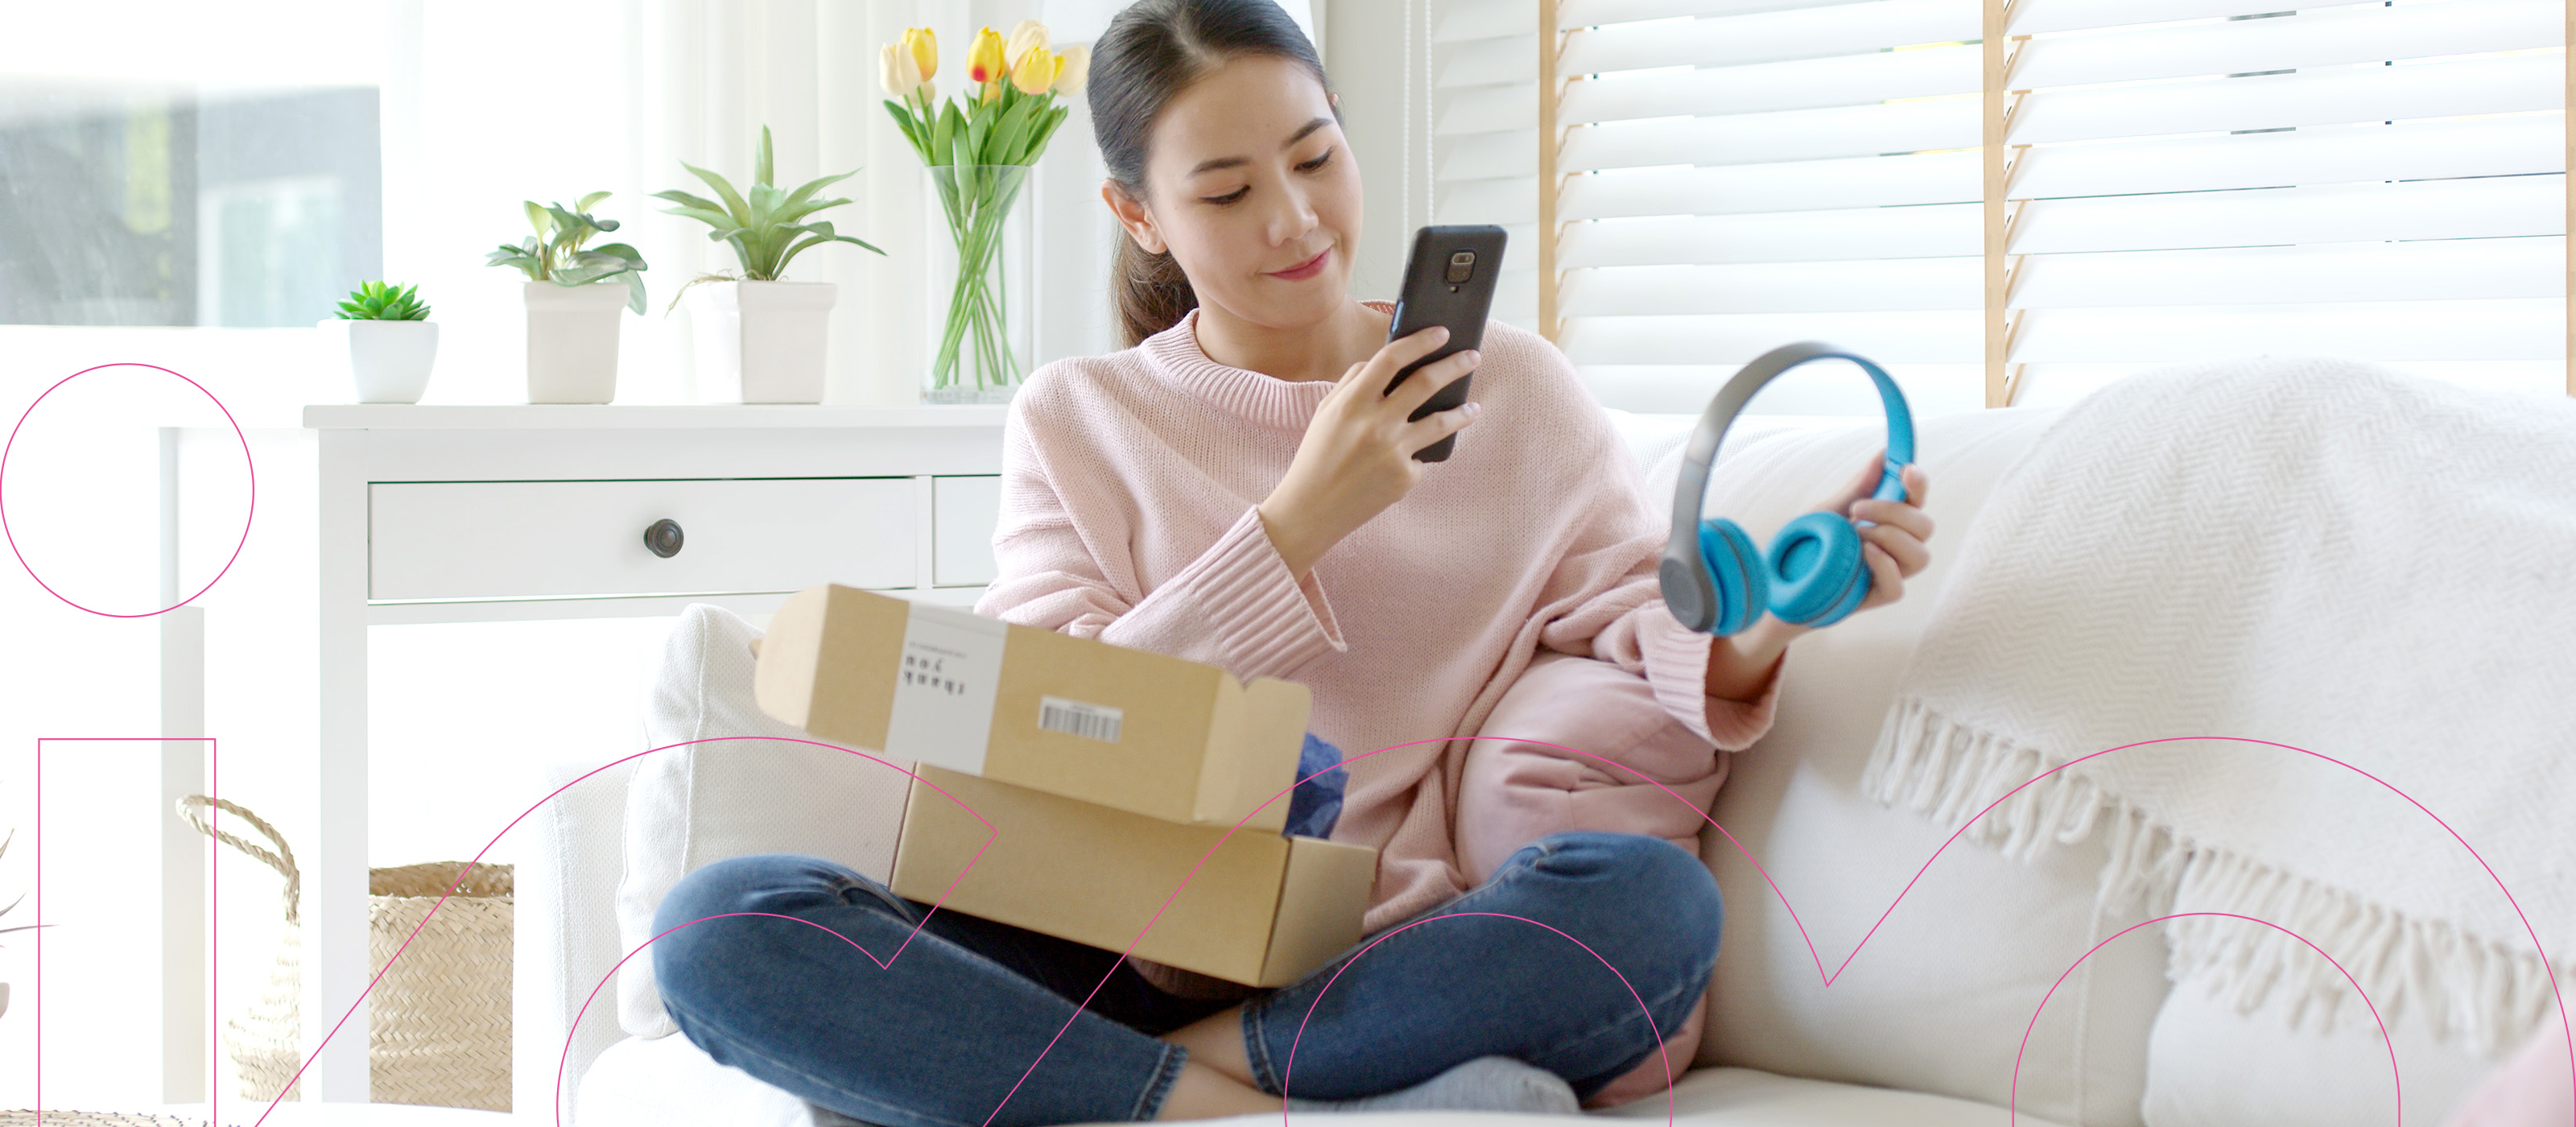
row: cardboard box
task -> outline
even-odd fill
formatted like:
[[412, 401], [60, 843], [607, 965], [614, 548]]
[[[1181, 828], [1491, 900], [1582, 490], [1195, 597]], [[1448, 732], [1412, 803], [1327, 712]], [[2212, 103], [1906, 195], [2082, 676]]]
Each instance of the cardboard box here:
[[1376, 849], [1310, 837], [1284, 837], [1276, 830], [1182, 825], [924, 765], [910, 787], [889, 886], [907, 898], [1240, 983], [1271, 988], [1294, 983], [1359, 941], [1376, 869]]
[[[774, 615], [758, 655], [754, 694], [763, 711], [826, 740], [1176, 823], [1230, 826], [1293, 783], [1311, 702], [1305, 685], [1260, 677], [1247, 685], [1219, 667], [837, 585], [796, 592]], [[1288, 805], [1284, 796], [1254, 816], [1246, 830], [1282, 830]]]

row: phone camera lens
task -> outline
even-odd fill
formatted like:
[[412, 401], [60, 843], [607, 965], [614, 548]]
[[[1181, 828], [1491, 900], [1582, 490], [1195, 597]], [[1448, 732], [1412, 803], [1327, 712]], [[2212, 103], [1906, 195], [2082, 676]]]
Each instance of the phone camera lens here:
[[1466, 282], [1471, 277], [1476, 256], [1473, 251], [1458, 251], [1451, 255], [1444, 280], [1453, 284]]

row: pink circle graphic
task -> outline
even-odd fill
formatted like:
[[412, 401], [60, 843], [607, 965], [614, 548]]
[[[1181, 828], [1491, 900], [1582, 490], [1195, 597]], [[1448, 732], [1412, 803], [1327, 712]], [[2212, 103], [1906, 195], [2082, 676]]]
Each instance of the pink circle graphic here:
[[2270, 927], [2298, 941], [2334, 967], [2369, 1008], [2378, 1027], [2381, 1041], [2388, 1048], [2398, 1123], [2403, 1123], [2402, 1082], [2387, 1021], [2348, 969], [2299, 933], [2266, 920], [2227, 912], [2198, 911], [2172, 913], [2134, 924], [2097, 943], [2078, 958], [2057, 978], [2035, 1008], [2016, 1055], [2007, 1121], [2008, 1126], [2018, 1123], [2018, 1085], [2030, 1038], [2042, 1013], [2056, 991], [2083, 963], [2112, 942], [2137, 930], [2172, 919], [2191, 917], [2216, 917], [2237, 919]]
[[1477, 916], [1487, 916], [1515, 920], [1540, 927], [1576, 944], [1610, 970], [1638, 1004], [1657, 1040], [1657, 1059], [1662, 1063], [1666, 1076], [1669, 1125], [1677, 1114], [1672, 1090], [1674, 1081], [1668, 1044], [1661, 1029], [1656, 1026], [1649, 1008], [1630, 981], [1596, 951], [1571, 935], [1543, 922], [1507, 913], [1483, 912], [1456, 912], [1415, 920], [1394, 928], [1372, 941], [1337, 967], [1309, 1007], [1292, 1042], [1285, 1067], [1281, 1075], [1283, 1122], [1287, 1111], [1285, 1090], [1293, 1073], [1297, 1047], [1313, 1014], [1338, 978], [1360, 957], [1395, 935], [1420, 925], [1441, 920]]
[[[5, 446], [0, 446], [0, 537], [5, 537], [23, 570], [50, 595], [76, 609], [102, 617], [139, 618], [156, 616], [186, 605], [201, 596], [227, 573], [246, 544], [256, 506], [256, 472], [243, 430], [218, 397], [188, 376], [157, 365], [139, 362], [114, 362], [80, 370], [48, 387], [19, 417]], [[145, 367], [182, 380], [212, 401], [234, 431], [243, 453], [250, 490], [241, 535], [222, 569], [202, 587], [173, 605], [140, 614], [122, 614], [92, 609], [68, 598], [46, 582], [26, 559], [7, 522], [6, 491], [8, 457], [24, 424], [46, 397], [80, 376], [113, 367]]]
[[[2407, 802], [2444, 829], [2470, 857], [2477, 861], [2524, 922], [2526, 933], [2531, 940], [2535, 952], [2540, 955], [2543, 967], [2549, 975], [2552, 994], [2560, 1015], [2562, 1032], [2566, 1034], [2570, 1060], [2576, 1060], [2576, 1020], [2571, 1020], [2564, 996], [2556, 979], [2555, 970], [2548, 961], [2548, 953], [2541, 943], [2536, 931], [2502, 880], [2485, 858], [2480, 854], [2445, 821], [2401, 790], [2369, 773], [2333, 757], [2288, 744], [2245, 737], [2223, 736], [2186, 736], [2144, 740], [2104, 749], [2075, 759], [2042, 772], [1991, 803], [1966, 821], [1971, 824], [1991, 812], [2020, 790], [2036, 784], [2042, 779], [2088, 759], [2134, 748], [2166, 743], [2203, 740], [2236, 742], [2273, 747], [2302, 754], [2345, 769], [2370, 780]], [[983, 824], [988, 831], [988, 836], [964, 868], [933, 904], [932, 911], [936, 912], [945, 902], [947, 896], [981, 858], [983, 854], [999, 836], [999, 829], [943, 788], [939, 788], [910, 771], [865, 752], [819, 741], [784, 737], [724, 736], [679, 742], [638, 752], [595, 767], [581, 776], [561, 785], [536, 802], [496, 833], [483, 849], [477, 853], [472, 864], [481, 864], [481, 858], [509, 832], [544, 805], [575, 785], [619, 765], [644, 756], [695, 744], [725, 742], [733, 740], [765, 740], [782, 743], [799, 743], [836, 750], [871, 760], [903, 772], [915, 780], [931, 785], [951, 801], [956, 803]], [[1759, 862], [1742, 842], [1736, 839], [1706, 811], [1702, 810], [1699, 815], [1714, 829], [1727, 839], [1746, 860], [1769, 887], [1797, 928], [1814, 964], [1822, 986], [1829, 989], [1840, 976], [1886, 922], [1897, 906], [1913, 889], [1929, 869], [1967, 830], [1967, 824], [1963, 824], [1938, 847], [1932, 853], [1878, 919], [1838, 966], [1829, 972], [1823, 965], [1821, 951], [1817, 949], [1814, 939], [1807, 933], [1803, 923], [1786, 893]], [[564, 1074], [567, 1070], [574, 1037], [583, 1018], [610, 981], [613, 981], [618, 971], [625, 963], [644, 951], [661, 936], [657, 935], [628, 951], [593, 987], [580, 1008], [576, 1011], [565, 1032], [564, 1046], [559, 1058], [554, 1097], [554, 1109], [557, 1123], [561, 1123], [562, 1113]], [[1582, 756], [1626, 776], [1631, 776], [1674, 795], [1677, 801], [1687, 801], [1669, 787], [1640, 773], [1627, 766], [1583, 750], [1540, 740], [1521, 739], [1516, 741], [1545, 746]], [[1346, 758], [1338, 766], [1345, 767], [1360, 760], [1400, 748], [1455, 740], [1480, 738], [1510, 740], [1515, 737], [1503, 736], [1488, 736], [1466, 737], [1452, 736], [1429, 738], [1390, 745], [1368, 752]], [[1181, 887], [1176, 887], [1153, 917], [1147, 921], [1146, 928], [1149, 932], [1180, 892], [1223, 844], [1222, 838], [1183, 879]], [[337, 1033], [373, 989], [384, 971], [380, 968], [375, 979], [371, 979], [367, 987], [360, 992], [359, 998], [323, 1038], [324, 1045]], [[903, 946], [908, 946], [910, 939], [919, 935], [921, 925], [916, 925], [903, 944], [899, 944], [896, 951], [882, 960], [851, 942], [852, 947], [858, 949], [881, 967], [890, 966], [893, 960], [898, 957]], [[1672, 1122], [1677, 1111], [1674, 1093], [1670, 1085], [1670, 1061], [1667, 1056], [1664, 1062], [1668, 1079], [1666, 1094], [1668, 1110], [1668, 1122]], [[2017, 1053], [2013, 1074], [2013, 1088], [2012, 1105], [2007, 1108], [2007, 1117], [2017, 1117], [2017, 1090], [2021, 1058]], [[1288, 797], [1293, 790], [1294, 784], [1273, 795], [1269, 801], [1262, 804], [1262, 808]], [[2077, 966], [2111, 941], [2107, 938], [2076, 960]], [[1247, 815], [1228, 831], [1227, 837], [1231, 837], [1232, 833], [1241, 830], [1253, 815]], [[2169, 916], [2143, 922], [2119, 933], [2124, 936], [2128, 931], [2174, 917]], [[393, 959], [398, 960], [409, 945], [410, 937], [406, 937], [405, 942], [394, 952]], [[2236, 916], [2250, 922], [2278, 928], [2278, 925], [2251, 917]], [[2364, 1003], [2371, 1007], [2376, 1018], [2378, 1014], [2375, 1003], [2363, 992]], [[2044, 1009], [2048, 999], [2044, 996], [2033, 1016], [2033, 1028], [2037, 1020], [2039, 1009]], [[707, 921], [703, 919], [674, 926], [673, 931]], [[1038, 1061], [1033, 1060], [1020, 1080], [1024, 1083], [1029, 1072], [1034, 1071]], [[306, 1057], [305, 1067], [309, 1067], [321, 1048], [318, 1044], [313, 1051], [314, 1056]], [[1040, 1061], [1052, 1048], [1056, 1040], [1051, 1039], [1046, 1049], [1042, 1049], [1039, 1055]], [[272, 1112], [283, 1097], [282, 1093], [270, 1102], [268, 1111]], [[2336, 968], [2351, 982], [2351, 974], [2337, 962]], [[2233, 915], [2228, 913], [2177, 913], [2177, 915]], [[1068, 1019], [1065, 1027], [1059, 1029], [1057, 1039], [1061, 1038], [1065, 1029], [1070, 1029], [1072, 1019]], [[1132, 953], [1135, 941], [1131, 941], [1129, 948], [1121, 952], [1122, 958]], [[1658, 1028], [1656, 1037], [1660, 1045], [1664, 1040], [1663, 1032]], [[731, 913], [727, 915], [764, 915], [768, 913]], [[2392, 1079], [2395, 1080], [2395, 1062], [2392, 1048]], [[1109, 981], [1105, 976], [1101, 983], [1094, 987], [1094, 992]], [[1293, 1070], [1294, 1046], [1292, 1042], [1290, 1066]], [[265, 1123], [268, 1116], [265, 1111], [258, 1122]], [[1077, 1009], [1088, 1007], [1087, 998]], [[438, 906], [433, 906], [430, 916], [435, 916]], [[2061, 985], [2066, 975], [2062, 973], [2058, 981]], [[2026, 1050], [2028, 1033], [2026, 1029], [2024, 1044]], [[420, 927], [416, 927], [412, 935], [417, 936]], [[2292, 935], [2305, 944], [2305, 938]], [[1142, 940], [1144, 932], [1139, 932], [1138, 941]], [[810, 921], [795, 920], [813, 926]], [[2359, 992], [2359, 984], [2355, 980], [2354, 987]], [[1287, 1114], [1283, 1102], [1283, 1120]], [[426, 926], [427, 920], [426, 916], [420, 926]], [[1004, 1099], [1005, 1106], [1010, 1098], [1007, 1094]], [[998, 1115], [1000, 1110], [998, 1105], [993, 1114]], [[1017, 1091], [1019, 1085], [1014, 1083], [1013, 1092]], [[439, 903], [443, 907], [445, 896]], [[1413, 922], [1429, 922], [1428, 919]], [[2381, 1024], [2384, 1031], [2385, 1025], [2384, 1019]], [[2068, 973], [2075, 969], [2071, 965]], [[1495, 913], [1473, 913], [1478, 914], [1499, 914]], [[2329, 962], [2335, 961], [2328, 955]], [[303, 1071], [299, 1067], [298, 1076]], [[452, 895], [454, 886], [449, 889]], [[1524, 922], [1537, 922], [1524, 919]], [[2053, 995], [2055, 986], [2050, 989]], [[725, 917], [706, 917], [712, 919]], [[2112, 939], [2120, 938], [2117, 934]], [[1444, 917], [1429, 917], [1435, 919]]]
[[[912, 939], [920, 934], [930, 915], [939, 911], [944, 904], [947, 897], [981, 858], [983, 854], [999, 837], [1000, 833], [999, 829], [960, 800], [954, 794], [907, 769], [863, 751], [817, 741], [786, 737], [726, 736], [724, 737], [710, 737], [667, 745], [632, 754], [611, 762], [597, 766], [580, 776], [563, 784], [535, 803], [527, 810], [501, 829], [485, 847], [483, 852], [486, 852], [521, 821], [534, 814], [537, 808], [554, 799], [573, 786], [620, 764], [649, 755], [677, 748], [698, 744], [727, 742], [735, 740], [765, 740], [782, 743], [799, 743], [841, 751], [847, 754], [858, 756], [902, 772], [912, 779], [939, 791], [945, 797], [984, 825], [988, 831], [988, 835], [983, 844], [969, 860], [966, 865], [941, 893], [938, 899], [932, 903], [931, 912], [925, 914], [923, 923], [915, 925], [914, 929], [906, 937], [903, 943], [897, 945], [896, 950], [882, 959], [851, 941], [834, 933], [836, 937], [841, 938], [843, 942], [867, 957], [881, 968], [890, 967], [903, 948], [907, 947]], [[568, 1068], [569, 1059], [581, 1022], [600, 994], [616, 977], [625, 964], [644, 952], [661, 938], [671, 933], [715, 919], [737, 916], [758, 916], [773, 915], [769, 913], [746, 912], [744, 913], [728, 913], [721, 916], [711, 916], [676, 925], [672, 928], [649, 938], [628, 951], [616, 961], [591, 989], [567, 1026], [565, 1031], [563, 1047], [559, 1056], [552, 1110], [556, 1124], [562, 1123], [563, 1113], [565, 1073]], [[1012, 1086], [1011, 1092], [1005, 1094], [1002, 1104], [997, 1105], [992, 1115], [999, 1115], [1002, 1108], [1016, 1092], [1056, 1043], [1071, 1026], [1073, 1019], [1068, 1019], [1066, 1025], [1058, 1030], [1056, 1035], [1030, 1064], [1019, 1081]], [[1216, 850], [1222, 847], [1225, 839], [1221, 839], [1218, 843], [1210, 847], [1208, 854], [1203, 855], [1198, 866], [1194, 866], [1191, 872], [1184, 877], [1180, 886], [1176, 887], [1152, 919], [1147, 922], [1148, 932], [1172, 902], [1196, 875], [1199, 868], [1204, 866], [1208, 857], [1212, 857]], [[1655, 1029], [1658, 1046], [1658, 1057], [1663, 1063], [1666, 1071], [1668, 1086], [1666, 1094], [1668, 1107], [1668, 1122], [1672, 1122], [1676, 1108], [1673, 1095], [1669, 1086], [1671, 1078], [1671, 1061], [1666, 1048], [1666, 1042], [1663, 1032], [1659, 1029]], [[1263, 809], [1272, 803], [1288, 798], [1293, 791], [1295, 785], [1302, 784], [1307, 779], [1299, 779], [1298, 783], [1281, 789], [1259, 807], [1252, 814], [1248, 814], [1229, 830], [1226, 836], [1230, 838], [1232, 833], [1239, 830]], [[1347, 758], [1335, 766], [1343, 766], [1373, 756], [1382, 752], [1426, 742], [1436, 742], [1427, 740], [1394, 745]], [[1524, 922], [1536, 924], [1571, 940], [1573, 937], [1537, 921], [1515, 916], [1510, 916], [1500, 913], [1451, 913], [1455, 915], [1489, 915], [1522, 920]], [[1414, 921], [1378, 937], [1367, 946], [1371, 948], [1396, 933], [1432, 919], [1448, 918], [1443, 916]], [[1632, 997], [1637, 999], [1642, 1011], [1645, 1007], [1642, 998], [1638, 998], [1633, 987], [1628, 984], [1624, 976], [1618, 973], [1615, 968], [1611, 968], [1613, 973], [1628, 990]], [[793, 917], [777, 916], [780, 918], [821, 928], [821, 925]], [[1293, 1071], [1295, 1047], [1292, 1043], [1288, 1067]], [[1094, 986], [1094, 994], [1109, 981], [1105, 975], [1103, 980]], [[1135, 941], [1131, 941], [1130, 947], [1126, 951], [1122, 951], [1122, 961], [1133, 949]], [[1083, 1003], [1075, 1007], [1079, 1010], [1087, 1008], [1089, 1000], [1087, 996]], [[283, 1099], [282, 1091], [277, 1100], [272, 1100], [270, 1107], [274, 1109], [276, 1102]], [[372, 980], [367, 991], [361, 991], [361, 998], [374, 987]], [[1592, 949], [1575, 939], [1578, 946], [1583, 946], [1588, 953]], [[336, 1035], [340, 1025], [335, 1024], [330, 1034]], [[1647, 1019], [1651, 1029], [1654, 1025], [1650, 1012]], [[400, 956], [403, 948], [398, 948], [394, 956], [397, 960]], [[1284, 1118], [1287, 1112], [1283, 1097], [1282, 1113]], [[476, 854], [476, 863], [480, 863], [481, 853]], [[1304, 1022], [1300, 1024], [1300, 1040], [1304, 1027]], [[1352, 960], [1345, 960], [1343, 969], [1347, 969], [1347, 965]], [[1140, 932], [1137, 941], [1141, 941], [1144, 933]], [[1338, 969], [1333, 977], [1338, 978], [1340, 973]], [[407, 947], [409, 941], [407, 937], [403, 946]], [[345, 1014], [342, 1019], [342, 1024], [348, 1019]], [[1368, 948], [1364, 948], [1359, 954], [1364, 954]], [[1333, 767], [1327, 767], [1323, 771], [1330, 771]], [[435, 914], [436, 906], [434, 906], [431, 915]], [[312, 1058], [307, 1057], [308, 1067]], [[1312, 1006], [1307, 1016], [1311, 1017]], [[1353, 954], [1352, 961], [1359, 955]], [[263, 1124], [266, 1117], [264, 1113], [262, 1119]], [[330, 1035], [325, 1036], [326, 1043]], [[1595, 951], [1595, 958], [1600, 958]], [[301, 1068], [297, 1073], [301, 1076]], [[1317, 1002], [1320, 1003], [1320, 993]], [[1604, 966], [1608, 965], [1605, 959]], [[1326, 989], [1330, 986], [1329, 980]]]

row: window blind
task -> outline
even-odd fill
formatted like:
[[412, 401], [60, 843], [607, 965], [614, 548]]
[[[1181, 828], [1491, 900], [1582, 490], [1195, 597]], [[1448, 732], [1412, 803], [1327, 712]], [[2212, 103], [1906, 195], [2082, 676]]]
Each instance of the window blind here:
[[[2566, 377], [2565, 12], [2560, 0], [2375, 0], [2280, 9], [2269, 0], [1555, 0], [1549, 102], [1515, 117], [1514, 84], [1539, 80], [1540, 51], [1527, 7], [1453, 0], [1443, 23], [1441, 221], [1551, 221], [1555, 255], [1540, 316], [1607, 404], [1643, 411], [1697, 411], [1726, 375], [1768, 346], [1815, 337], [1851, 346], [1884, 362], [1923, 411], [2067, 400], [2145, 366], [2271, 352], [2347, 355], [2429, 375], [2555, 394]], [[1863, 381], [1818, 381], [1770, 410], [1870, 413], [1875, 402]], [[1553, 198], [1522, 200], [1508, 181], [1541, 163], [1535, 118], [1551, 118]], [[1991, 124], [2002, 137], [1991, 166], [1984, 146]]]
[[1991, 49], [2009, 64], [1999, 101], [2008, 125], [2006, 159], [1987, 169], [1987, 197], [2006, 217], [2007, 238], [1990, 260], [1990, 381], [2078, 392], [2141, 367], [2262, 352], [2340, 355], [2461, 382], [2555, 394], [2573, 390], [2566, 373], [2565, 8], [2559, 0], [2413, 0], [2310, 4], [2288, 11], [2242, 0], [2165, 9], [2128, 0], [2024, 0], [2003, 14], [2007, 38]]
[[[1558, 104], [1556, 337], [1606, 403], [1634, 410], [1697, 412], [1727, 375], [1762, 351], [1798, 339], [1822, 339], [1856, 349], [1886, 365], [1921, 412], [1969, 408], [1981, 354], [1977, 0], [1869, 0], [1861, 3], [1740, 0], [1559, 0]], [[1763, 393], [1762, 411], [1823, 414], [1876, 412], [1867, 381], [1827, 374], [1786, 380]]]

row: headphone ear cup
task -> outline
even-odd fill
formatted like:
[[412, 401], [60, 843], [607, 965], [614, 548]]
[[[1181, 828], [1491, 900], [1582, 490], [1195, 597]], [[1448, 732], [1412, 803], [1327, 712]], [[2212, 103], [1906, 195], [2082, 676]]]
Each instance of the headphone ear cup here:
[[1718, 636], [1734, 635], [1749, 626], [1766, 608], [1769, 591], [1763, 560], [1748, 534], [1730, 520], [1715, 518], [1702, 521], [1700, 533], [1701, 554], [1710, 574], [1717, 604], [1708, 633]]
[[1866, 596], [1870, 583], [1857, 529], [1843, 516], [1829, 511], [1814, 511], [1793, 519], [1782, 528], [1763, 560], [1772, 600], [1769, 610], [1784, 621], [1814, 627], [1829, 626], [1855, 608]]

